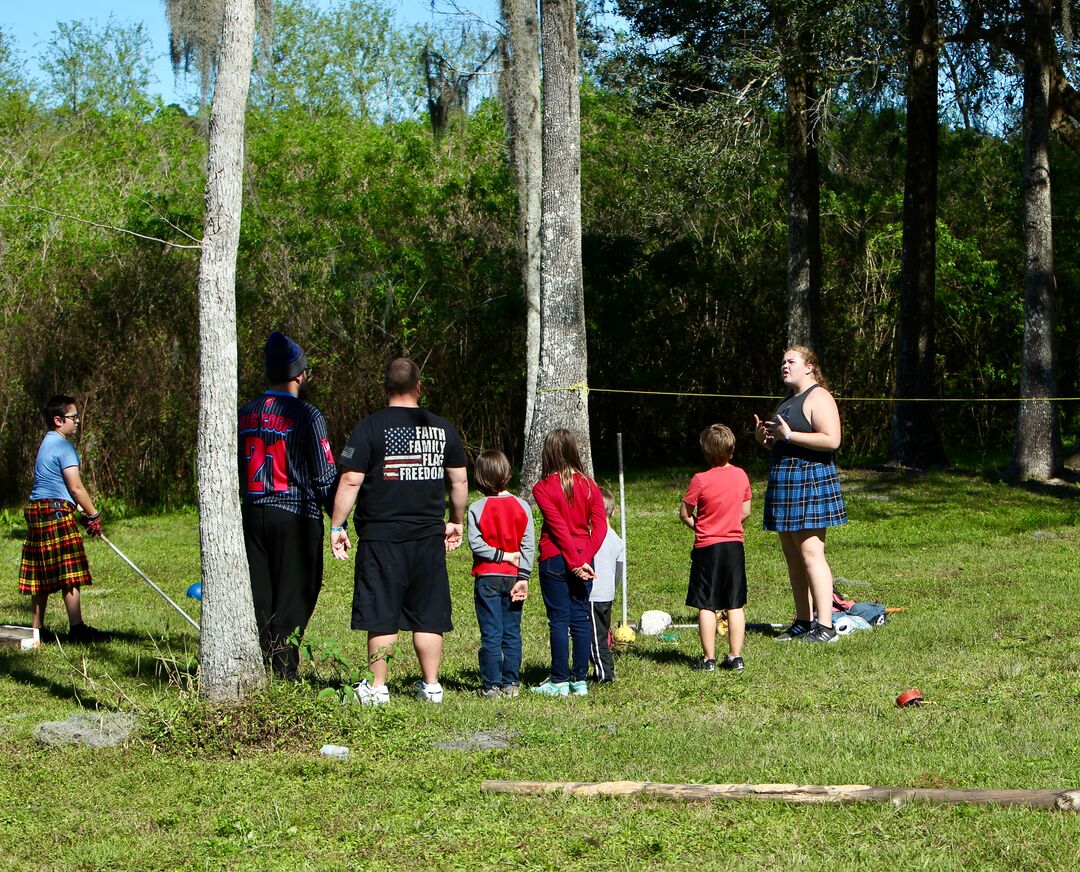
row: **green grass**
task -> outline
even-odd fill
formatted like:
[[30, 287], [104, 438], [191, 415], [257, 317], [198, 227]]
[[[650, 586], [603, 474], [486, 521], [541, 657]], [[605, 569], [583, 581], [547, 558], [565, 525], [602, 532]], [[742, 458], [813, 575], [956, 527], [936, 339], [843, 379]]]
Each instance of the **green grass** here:
[[[123, 634], [119, 642], [61, 653], [55, 645], [31, 655], [0, 651], [0, 869], [344, 868], [770, 868], [784, 866], [1075, 869], [1080, 816], [1016, 808], [869, 805], [817, 807], [748, 802], [684, 803], [481, 795], [482, 779], [780, 782], [983, 788], [1080, 788], [1076, 718], [1080, 708], [1080, 639], [1076, 631], [1079, 491], [1075, 486], [1027, 490], [960, 473], [899, 477], [860, 469], [843, 474], [852, 523], [828, 535], [833, 572], [850, 580], [846, 594], [909, 608], [882, 628], [827, 647], [777, 644], [760, 634], [748, 635], [744, 675], [691, 673], [688, 666], [699, 653], [695, 630], [680, 631], [675, 643], [645, 638], [617, 655], [618, 683], [581, 699], [475, 699], [477, 632], [466, 552], [450, 556], [457, 628], [447, 639], [443, 707], [424, 706], [410, 699], [418, 668], [408, 646], [392, 664], [393, 705], [373, 710], [316, 701], [333, 676], [321, 669], [296, 685], [280, 684], [236, 711], [214, 711], [187, 690], [196, 641], [186, 624], [103, 545], [88, 545], [96, 583], [84, 601], [88, 622]], [[628, 487], [630, 613], [659, 607], [688, 623], [683, 602], [691, 542], [675, 513], [688, 471], [671, 469], [633, 478]], [[198, 573], [196, 516], [190, 513], [124, 519], [107, 528], [112, 540], [178, 602]], [[40, 721], [64, 718], [80, 708], [136, 709], [144, 729], [125, 746], [101, 751], [42, 749], [31, 734]], [[776, 537], [760, 531], [761, 475], [755, 475], [755, 509], [747, 534], [750, 621], [783, 621], [791, 616], [790, 594]], [[338, 641], [349, 658], [361, 657], [364, 638], [348, 630], [352, 567], [327, 560], [327, 581], [309, 632]], [[29, 614], [15, 584], [20, 543], [18, 526], [0, 529], [0, 623], [28, 624]], [[546, 674], [546, 621], [537, 590], [525, 608], [525, 681], [535, 683]], [[436, 747], [467, 739], [480, 730], [501, 730], [514, 738], [507, 750], [463, 751]], [[919, 709], [897, 710], [895, 696], [917, 685], [931, 704]], [[317, 752], [326, 741], [352, 748], [348, 762], [327, 762]], [[49, 604], [51, 625], [64, 629], [59, 602]]]

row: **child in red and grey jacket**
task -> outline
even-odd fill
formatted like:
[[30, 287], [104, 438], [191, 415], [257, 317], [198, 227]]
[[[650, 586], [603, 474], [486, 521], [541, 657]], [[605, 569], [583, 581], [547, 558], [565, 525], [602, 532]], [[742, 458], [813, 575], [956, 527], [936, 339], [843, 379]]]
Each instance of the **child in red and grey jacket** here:
[[[592, 627], [589, 601], [595, 572], [592, 563], [607, 533], [607, 520], [604, 500], [596, 483], [584, 474], [575, 437], [567, 429], [555, 429], [546, 436], [542, 453], [542, 479], [533, 487], [533, 496], [543, 515], [540, 543], [540, 584], [549, 622], [549, 633], [552, 661], [550, 677], [531, 691], [549, 696], [586, 695]], [[568, 668], [570, 653], [568, 633], [573, 642], [573, 659]]]
[[469, 543], [473, 553], [474, 600], [481, 637], [481, 645], [478, 652], [480, 673], [484, 684], [479, 695], [490, 698], [518, 696], [520, 683], [522, 606], [528, 594], [528, 581], [532, 566], [535, 547], [532, 512], [527, 503], [506, 491], [512, 472], [509, 462], [501, 451], [484, 451], [477, 457], [474, 468], [474, 479], [483, 496], [468, 508]]

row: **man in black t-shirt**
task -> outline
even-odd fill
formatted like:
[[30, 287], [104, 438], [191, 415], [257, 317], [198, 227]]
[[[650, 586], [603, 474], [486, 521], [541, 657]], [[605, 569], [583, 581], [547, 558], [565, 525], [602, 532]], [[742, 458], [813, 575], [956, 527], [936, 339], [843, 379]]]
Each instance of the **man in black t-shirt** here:
[[264, 361], [269, 388], [239, 411], [239, 475], [243, 525], [255, 611], [264, 657], [280, 677], [295, 678], [299, 660], [297, 647], [285, 642], [298, 627], [302, 634], [311, 618], [322, 585], [323, 565], [323, 510], [331, 510], [336, 472], [325, 421], [318, 409], [298, 398], [308, 375], [307, 359], [299, 345], [280, 332], [271, 333], [264, 347]]
[[[377, 705], [389, 701], [386, 655], [397, 641], [398, 630], [411, 631], [422, 674], [418, 698], [437, 703], [442, 701], [443, 691], [438, 679], [444, 633], [452, 629], [450, 593], [444, 554], [461, 546], [468, 488], [464, 447], [451, 423], [419, 407], [420, 384], [417, 364], [406, 358], [396, 358], [386, 366], [387, 407], [358, 422], [337, 462], [342, 471], [331, 518], [331, 546], [335, 558], [346, 560], [351, 546], [344, 524], [355, 504], [354, 527], [358, 539], [351, 627], [368, 633], [368, 657], [373, 681], [362, 680], [353, 690], [360, 703]], [[450, 520], [444, 521], [447, 484], [450, 496]]]

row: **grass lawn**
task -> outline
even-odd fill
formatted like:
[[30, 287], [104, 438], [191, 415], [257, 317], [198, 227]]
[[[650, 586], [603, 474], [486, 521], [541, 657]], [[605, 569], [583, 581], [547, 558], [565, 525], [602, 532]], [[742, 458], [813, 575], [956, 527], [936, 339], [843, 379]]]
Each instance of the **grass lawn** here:
[[[762, 634], [748, 634], [743, 675], [691, 673], [699, 649], [695, 630], [679, 630], [676, 640], [643, 639], [616, 654], [618, 682], [579, 699], [486, 700], [475, 697], [477, 632], [466, 548], [450, 557], [457, 629], [447, 637], [443, 706], [423, 705], [410, 698], [418, 669], [407, 645], [392, 664], [392, 705], [370, 709], [315, 700], [334, 678], [327, 669], [312, 670], [296, 685], [278, 684], [239, 710], [216, 711], [200, 704], [189, 690], [196, 640], [193, 630], [101, 543], [88, 544], [95, 582], [83, 602], [88, 623], [121, 634], [106, 645], [22, 654], [0, 648], [0, 869], [212, 869], [585, 868], [592, 869], [804, 867], [1074, 869], [1080, 852], [1080, 815], [1018, 809], [908, 805], [800, 806], [761, 802], [676, 803], [659, 801], [492, 796], [478, 790], [483, 779], [765, 782], [983, 788], [1080, 788], [1080, 642], [1077, 619], [1080, 487], [1025, 489], [958, 473], [904, 476], [852, 469], [842, 475], [852, 523], [829, 534], [828, 555], [844, 595], [908, 607], [883, 628], [823, 646], [775, 643]], [[656, 607], [690, 622], [684, 602], [691, 536], [675, 513], [689, 470], [670, 470], [632, 478], [627, 495], [631, 617]], [[198, 611], [183, 591], [198, 578], [197, 517], [180, 513], [106, 522], [109, 537], [175, 599]], [[747, 540], [750, 621], [787, 621], [793, 610], [777, 538], [760, 530], [763, 477], [758, 470]], [[44, 748], [33, 737], [35, 725], [82, 710], [135, 710], [143, 730], [124, 746], [100, 750]], [[352, 567], [328, 560], [324, 591], [308, 633], [339, 642], [348, 658], [361, 658], [363, 638], [348, 630]], [[29, 624], [27, 601], [15, 591], [22, 525], [0, 528], [0, 623]], [[524, 616], [526, 684], [546, 675], [546, 620], [536, 587]], [[507, 749], [471, 750], [468, 742], [483, 730], [510, 740]], [[931, 705], [898, 710], [896, 694], [917, 685]], [[324, 742], [349, 746], [350, 759], [334, 762], [318, 755]], [[65, 629], [59, 599], [52, 598], [50, 626]]]

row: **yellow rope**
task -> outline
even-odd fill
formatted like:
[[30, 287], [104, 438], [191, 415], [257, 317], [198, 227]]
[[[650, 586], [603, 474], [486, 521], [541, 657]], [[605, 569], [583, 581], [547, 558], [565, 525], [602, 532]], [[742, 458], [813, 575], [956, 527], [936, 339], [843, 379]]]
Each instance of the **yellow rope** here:
[[[783, 399], [778, 395], [760, 395], [643, 390], [616, 389], [591, 387], [583, 381], [569, 386], [548, 388], [540, 388], [539, 393], [570, 391], [579, 392], [584, 396], [591, 392], [649, 396], [662, 396], [737, 399], [776, 400]], [[1042, 401], [1047, 402], [1080, 402], [1080, 397], [1021, 397], [943, 398], [867, 397], [834, 395], [837, 401], [931, 403], [1006, 403]]]

